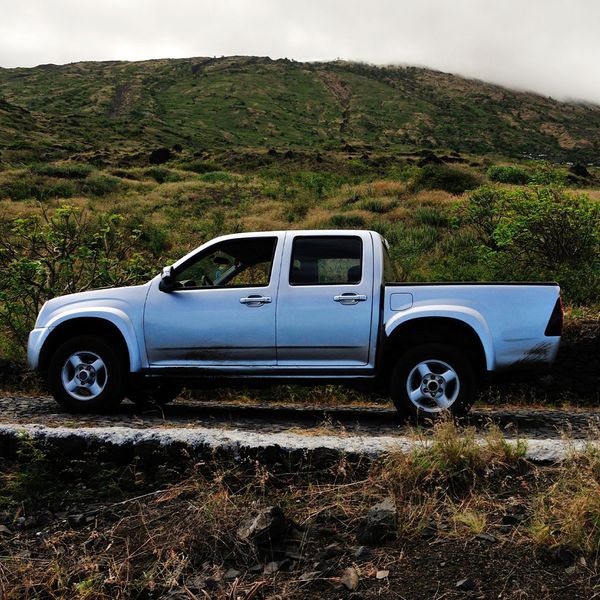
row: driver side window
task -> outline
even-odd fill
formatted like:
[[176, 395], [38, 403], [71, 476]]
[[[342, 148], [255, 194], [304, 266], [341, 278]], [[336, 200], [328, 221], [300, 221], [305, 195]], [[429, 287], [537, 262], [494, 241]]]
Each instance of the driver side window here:
[[258, 238], [237, 239], [225, 241], [217, 244], [191, 259], [188, 263], [177, 269], [176, 278], [176, 289], [186, 289], [236, 287], [263, 287], [269, 285], [277, 237], [262, 237]]

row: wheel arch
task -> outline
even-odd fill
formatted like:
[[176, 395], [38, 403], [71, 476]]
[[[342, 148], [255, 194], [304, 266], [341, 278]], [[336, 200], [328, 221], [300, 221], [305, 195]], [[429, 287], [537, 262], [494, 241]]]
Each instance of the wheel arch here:
[[54, 353], [64, 342], [73, 337], [81, 335], [94, 335], [113, 344], [130, 371], [134, 369], [136, 357], [131, 351], [124, 332], [120, 328], [117, 324], [110, 320], [103, 317], [81, 316], [66, 320], [52, 328], [41, 349], [38, 366], [38, 370], [43, 373], [47, 372], [51, 360]]
[[451, 316], [420, 316], [398, 323], [386, 336], [384, 342], [384, 356], [383, 367], [386, 377], [390, 374], [398, 358], [408, 350], [420, 344], [433, 343], [440, 343], [452, 345], [462, 350], [471, 363], [476, 376], [478, 380], [483, 380], [487, 371], [491, 369], [492, 358], [490, 349], [486, 345], [481, 336], [472, 325], [461, 319]]

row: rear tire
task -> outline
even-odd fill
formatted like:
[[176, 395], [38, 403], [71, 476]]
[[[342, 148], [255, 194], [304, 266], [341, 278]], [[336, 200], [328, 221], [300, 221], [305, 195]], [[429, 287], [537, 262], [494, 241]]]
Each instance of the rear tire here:
[[460, 417], [468, 412], [475, 399], [476, 383], [472, 366], [464, 354], [454, 346], [437, 343], [431, 343], [418, 346], [406, 352], [399, 360], [391, 375], [390, 386], [390, 394], [394, 404], [401, 416], [419, 422], [434, 420], [445, 413]]
[[94, 336], [78, 336], [63, 343], [55, 352], [50, 362], [48, 372], [48, 381], [51, 393], [60, 406], [73, 413], [107, 412], [115, 408], [122, 400], [124, 396], [126, 373], [126, 367], [122, 356], [101, 338]]

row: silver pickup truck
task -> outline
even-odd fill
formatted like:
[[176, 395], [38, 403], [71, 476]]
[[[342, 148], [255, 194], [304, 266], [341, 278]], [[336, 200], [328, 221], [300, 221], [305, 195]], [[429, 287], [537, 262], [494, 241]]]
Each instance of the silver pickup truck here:
[[559, 287], [554, 283], [441, 283], [397, 283], [385, 240], [377, 232], [325, 230], [247, 233], [219, 237], [192, 251], [144, 285], [84, 292], [55, 298], [45, 303], [29, 336], [28, 355], [29, 365], [47, 376], [52, 394], [61, 406], [73, 412], [110, 410], [126, 396], [135, 401], [165, 403], [175, 398], [183, 387], [278, 383], [344, 383], [386, 391], [404, 417], [434, 416], [444, 410], [461, 415], [470, 409], [478, 386], [491, 373], [518, 367], [549, 366], [558, 352], [563, 316]]

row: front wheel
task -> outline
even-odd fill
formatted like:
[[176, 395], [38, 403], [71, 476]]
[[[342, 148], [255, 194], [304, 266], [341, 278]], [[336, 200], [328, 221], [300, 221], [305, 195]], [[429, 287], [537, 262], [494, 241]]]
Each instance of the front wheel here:
[[49, 387], [55, 399], [63, 408], [76, 413], [109, 411], [118, 405], [124, 397], [125, 381], [125, 367], [121, 356], [101, 338], [94, 336], [78, 336], [63, 343], [56, 351], [50, 362], [48, 373]]
[[392, 373], [390, 384], [391, 397], [400, 414], [417, 421], [433, 419], [444, 413], [460, 416], [466, 414], [474, 401], [476, 388], [475, 378], [471, 364], [461, 351], [450, 345], [432, 343], [418, 346], [408, 351], [401, 357]]

